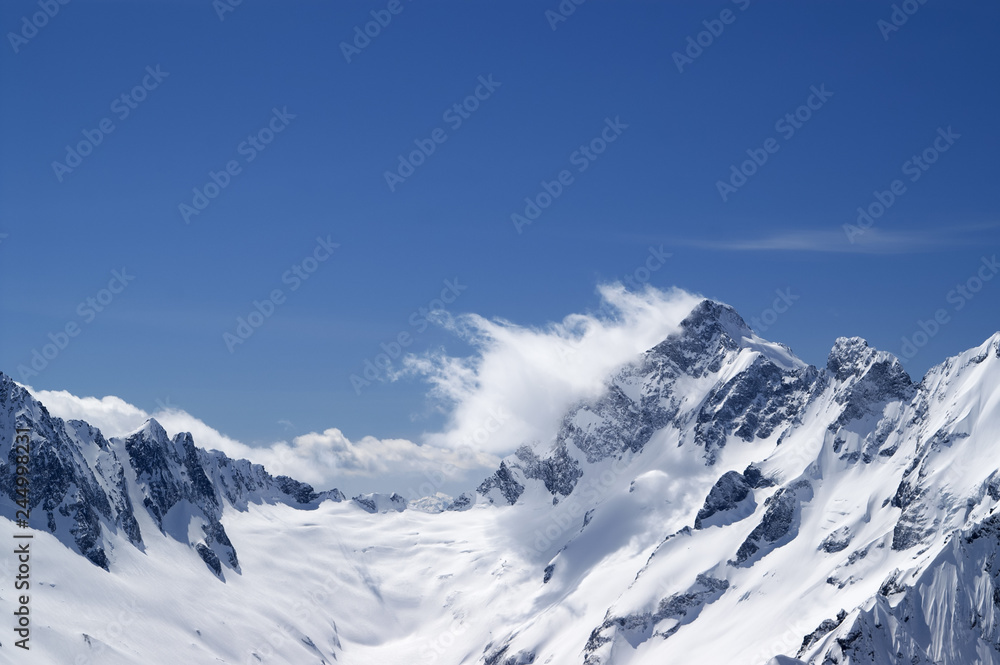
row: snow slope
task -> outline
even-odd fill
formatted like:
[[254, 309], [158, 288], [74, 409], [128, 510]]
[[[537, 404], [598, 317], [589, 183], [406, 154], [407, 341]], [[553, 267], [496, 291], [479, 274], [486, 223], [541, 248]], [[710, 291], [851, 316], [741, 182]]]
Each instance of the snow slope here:
[[[407, 503], [396, 495], [323, 493], [245, 462], [200, 449], [188, 434], [169, 439], [154, 420], [128, 436], [108, 441], [86, 423], [56, 419], [9, 378], [0, 378], [0, 540], [10, 543], [15, 528], [10, 447], [15, 426], [31, 425], [33, 442], [32, 650], [13, 650], [13, 631], [0, 632], [0, 661], [49, 663], [418, 663], [487, 665], [697, 663], [1000, 663], [1000, 560], [1000, 433], [1000, 334], [936, 367], [915, 384], [895, 358], [856, 338], [837, 339], [825, 368], [806, 366], [785, 347], [759, 338], [729, 306], [705, 300], [683, 322], [679, 331], [609, 377], [604, 395], [571, 408], [553, 440], [526, 442], [472, 493], [453, 501], [441, 495]], [[0, 571], [0, 614], [14, 612], [11, 571]]]

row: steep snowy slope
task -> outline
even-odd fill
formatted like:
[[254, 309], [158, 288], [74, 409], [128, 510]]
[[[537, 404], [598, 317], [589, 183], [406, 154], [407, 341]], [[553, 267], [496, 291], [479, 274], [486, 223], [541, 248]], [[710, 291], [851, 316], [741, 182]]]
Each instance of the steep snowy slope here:
[[217, 575], [221, 575], [220, 555], [230, 568], [238, 569], [236, 552], [219, 521], [224, 504], [238, 510], [246, 510], [248, 502], [281, 501], [303, 506], [314, 506], [324, 499], [343, 500], [338, 490], [317, 495], [310, 486], [286, 477], [273, 477], [260, 466], [196, 448], [190, 434], [182, 433], [170, 439], [159, 423], [152, 419], [124, 439], [107, 441], [99, 430], [81, 421], [64, 421], [53, 416], [24, 389], [0, 372], [0, 476], [0, 489], [3, 493], [2, 515], [14, 520], [16, 503], [14, 429], [30, 429], [31, 447], [28, 481], [33, 526], [43, 528], [99, 566], [109, 569], [108, 551], [117, 545], [123, 535], [132, 546], [143, 548], [143, 533], [150, 534], [150, 528], [140, 529], [139, 515], [151, 516], [155, 530], [190, 544]]
[[[169, 438], [154, 420], [124, 438], [108, 440], [84, 422], [61, 422], [3, 375], [0, 381], [0, 540], [15, 533], [11, 445], [15, 426], [30, 426], [33, 443], [33, 648], [27, 663], [414, 663], [498, 665], [549, 664], [748, 663], [990, 663], [1000, 663], [999, 519], [994, 513], [1000, 499], [1000, 335], [940, 365], [915, 385], [896, 359], [856, 338], [836, 340], [825, 369], [806, 366], [785, 347], [760, 339], [728, 306], [704, 300], [682, 323], [679, 331], [609, 377], [604, 395], [570, 409], [552, 441], [527, 441], [470, 495], [426, 498], [408, 509], [397, 495], [322, 493], [251, 464], [199, 449], [189, 434]], [[0, 612], [13, 612], [11, 573], [0, 574]], [[0, 633], [0, 660], [10, 655], [11, 639]]]

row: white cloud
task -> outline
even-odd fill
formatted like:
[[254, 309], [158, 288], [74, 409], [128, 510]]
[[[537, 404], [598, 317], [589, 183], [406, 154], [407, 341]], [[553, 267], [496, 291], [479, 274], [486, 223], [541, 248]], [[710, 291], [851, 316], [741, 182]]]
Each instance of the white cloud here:
[[244, 458], [263, 465], [272, 474], [290, 476], [323, 489], [338, 487], [350, 494], [356, 491], [376, 489], [370, 479], [377, 478], [379, 491], [406, 491], [407, 487], [430, 484], [432, 494], [442, 487], [453, 488], [478, 482], [499, 463], [499, 458], [469, 449], [444, 449], [428, 445], [419, 445], [404, 439], [379, 439], [368, 436], [353, 443], [336, 427], [295, 437], [290, 441], [280, 441], [264, 446], [250, 446], [223, 434], [184, 410], [171, 408], [149, 413], [115, 396], [95, 397], [78, 397], [66, 391], [35, 390], [25, 387], [56, 416], [66, 419], [81, 419], [99, 428], [106, 437], [124, 436], [142, 425], [147, 418], [154, 417], [172, 437], [180, 432], [190, 432], [199, 447], [221, 451], [233, 458]]
[[404, 439], [379, 439], [368, 436], [352, 442], [336, 427], [261, 446], [251, 446], [223, 434], [186, 411], [166, 404], [151, 414], [115, 396], [79, 397], [63, 391], [28, 390], [57, 417], [82, 419], [101, 429], [107, 437], [122, 436], [138, 428], [148, 417], [155, 417], [170, 435], [189, 431], [199, 447], [219, 450], [234, 458], [245, 458], [264, 465], [272, 474], [290, 476], [323, 489], [337, 487], [349, 494], [359, 491], [398, 491], [412, 497], [469, 490], [495, 469], [501, 457], [526, 442], [551, 440], [568, 408], [578, 401], [598, 396], [611, 372], [669, 336], [701, 298], [681, 290], [630, 292], [619, 284], [598, 286], [601, 301], [597, 312], [567, 315], [563, 320], [540, 327], [527, 327], [470, 314], [446, 319], [442, 325], [469, 342], [477, 352], [470, 358], [453, 358], [440, 353], [408, 357], [405, 372], [429, 382], [430, 396], [447, 415], [444, 431], [425, 433], [420, 444]]
[[902, 254], [939, 251], [943, 248], [959, 247], [979, 244], [984, 241], [983, 233], [995, 230], [1000, 223], [989, 222], [977, 224], [952, 224], [926, 229], [887, 230], [877, 227], [856, 230], [850, 235], [842, 228], [793, 230], [762, 237], [737, 239], [673, 239], [671, 244], [721, 251], [804, 251], [833, 253]]
[[540, 328], [520, 326], [507, 321], [486, 319], [473, 313], [449, 319], [444, 325], [471, 343], [479, 353], [469, 358], [456, 358], [437, 353], [407, 358], [405, 372], [423, 377], [431, 384], [431, 394], [448, 416], [445, 431], [425, 435], [425, 443], [444, 448], [470, 447], [503, 455], [532, 440], [551, 440], [568, 408], [580, 400], [599, 396], [610, 373], [666, 338], [702, 298], [678, 289], [661, 291], [651, 287], [640, 293], [630, 292], [618, 283], [598, 287], [602, 305], [596, 313], [572, 314], [560, 321]]
[[417, 473], [426, 476], [440, 474], [447, 478], [455, 479], [465, 476], [467, 471], [491, 469], [499, 463], [499, 458], [467, 448], [457, 450], [417, 444], [405, 439], [378, 439], [369, 435], [353, 443], [338, 428], [329, 428], [320, 433], [314, 432], [296, 437], [290, 443], [280, 442], [270, 446], [262, 453], [255, 451], [267, 467], [309, 482], [310, 474], [319, 475], [329, 470], [335, 473], [339, 480], [347, 476], [382, 477], [403, 473]]
[[146, 412], [116, 396], [97, 397], [78, 397], [66, 391], [57, 391], [35, 390], [28, 386], [23, 386], [55, 416], [65, 419], [81, 419], [98, 428], [107, 436], [112, 436], [138, 428], [149, 416]]

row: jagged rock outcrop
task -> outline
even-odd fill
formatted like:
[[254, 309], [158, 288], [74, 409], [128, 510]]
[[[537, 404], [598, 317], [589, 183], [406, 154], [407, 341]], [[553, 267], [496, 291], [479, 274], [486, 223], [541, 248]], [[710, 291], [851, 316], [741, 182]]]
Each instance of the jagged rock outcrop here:
[[462, 492], [445, 510], [454, 511], [462, 511], [469, 510], [476, 502], [476, 494], [471, 492]]
[[824, 619], [817, 628], [803, 638], [802, 645], [798, 653], [799, 656], [819, 641], [819, 640], [842, 624], [848, 614], [842, 610], [837, 614], [835, 619]]
[[798, 655], [804, 661], [833, 665], [878, 665], [895, 662], [942, 665], [964, 665], [970, 663], [1000, 664], [1000, 530], [1000, 514], [993, 514], [953, 537], [936, 557], [921, 566], [917, 575], [902, 576], [899, 570], [889, 576], [874, 596], [846, 618], [842, 617], [820, 636], [807, 636]]
[[[535, 662], [565, 665], [658, 662], [731, 662], [827, 665], [913, 663], [1000, 665], [1000, 462], [1000, 335], [931, 369], [919, 383], [912, 382], [897, 359], [856, 338], [838, 338], [823, 369], [806, 366], [785, 347], [758, 338], [729, 307], [704, 301], [663, 342], [610, 375], [603, 394], [571, 408], [549, 438], [519, 446], [471, 495], [425, 497], [408, 505], [399, 495], [361, 494], [346, 505], [319, 511], [299, 546], [326, 545], [301, 565], [337, 567], [337, 593], [324, 594], [324, 608], [369, 617], [401, 631], [399, 652], [420, 642], [443, 660], [494, 665]], [[114, 575], [121, 550], [164, 534], [185, 542], [220, 579], [240, 570], [233, 534], [254, 532], [256, 514], [225, 521], [226, 512], [268, 502], [309, 509], [325, 499], [344, 499], [214, 451], [199, 450], [188, 435], [168, 438], [154, 422], [122, 439], [107, 439], [84, 422], [60, 422], [5, 382], [16, 403], [0, 398], [0, 433], [30, 421], [41, 464], [34, 522]], [[341, 633], [331, 621], [330, 634], [346, 636], [358, 653], [372, 643], [364, 619]], [[11, 519], [11, 483], [4, 475], [0, 508]], [[349, 539], [339, 527], [376, 520]], [[10, 475], [9, 433], [0, 460]], [[420, 617], [430, 606], [447, 608], [441, 616]], [[262, 520], [287, 508], [260, 511]]]
[[835, 530], [825, 537], [821, 543], [819, 549], [830, 554], [839, 552], [845, 550], [850, 544], [853, 538], [853, 534], [849, 527], [844, 526]]
[[660, 599], [656, 611], [622, 616], [608, 616], [600, 627], [592, 632], [584, 650], [584, 665], [606, 665], [611, 643], [623, 640], [634, 647], [654, 637], [667, 639], [679, 630], [682, 625], [691, 623], [698, 615], [704, 606], [717, 600], [730, 586], [728, 581], [700, 573], [693, 584], [685, 591]]
[[512, 471], [508, 466], [506, 459], [500, 463], [498, 470], [491, 476], [482, 482], [476, 491], [483, 495], [492, 503], [496, 499], [493, 495], [494, 491], [509, 504], [513, 505], [524, 490], [524, 485], [517, 478], [515, 474], [519, 475], [523, 478], [519, 468], [515, 467], [516, 471]]
[[345, 500], [343, 493], [336, 489], [317, 493], [312, 486], [283, 475], [271, 476], [262, 465], [252, 463], [244, 459], [233, 459], [218, 451], [198, 450], [200, 463], [220, 499], [224, 498], [231, 505], [239, 510], [245, 510], [250, 503], [271, 503], [275, 502], [295, 504], [305, 507], [311, 507], [325, 500], [329, 500], [337, 502]]
[[14, 438], [18, 427], [30, 429], [29, 497], [30, 525], [53, 533], [63, 542], [85, 556], [96, 565], [108, 569], [109, 563], [104, 531], [119, 532], [131, 543], [141, 545], [142, 535], [133, 514], [133, 510], [119, 458], [100, 431], [80, 421], [65, 421], [50, 415], [48, 411], [10, 378], [0, 372], [0, 493], [0, 514], [14, 520], [18, 497], [15, 484], [16, 452]]
[[[523, 446], [514, 454], [504, 459], [496, 473], [481, 484], [478, 491], [492, 500], [515, 504], [528, 481], [539, 480], [554, 498], [569, 496], [585, 473], [582, 466], [640, 453], [655, 433], [666, 428], [686, 429], [693, 425], [693, 444], [701, 447], [706, 465], [712, 465], [731, 436], [746, 442], [771, 437], [781, 425], [796, 418], [813, 393], [820, 373], [793, 358], [787, 348], [760, 340], [732, 307], [706, 299], [682, 321], [677, 332], [647, 352], [638, 362], [625, 366], [610, 379], [605, 394], [594, 401], [577, 405], [565, 417], [552, 445], [542, 453], [537, 446]], [[697, 397], [675, 389], [677, 381], [705, 380], [737, 360], [743, 354], [753, 354], [747, 367], [728, 380], [705, 384]]]
[[107, 440], [100, 430], [80, 420], [64, 420], [51, 416], [45, 407], [7, 376], [0, 373], [0, 486], [0, 515], [15, 520], [16, 503], [14, 434], [19, 426], [30, 430], [31, 445], [29, 483], [30, 526], [45, 529], [98, 566], [110, 570], [108, 538], [119, 533], [136, 548], [145, 546], [135, 510], [145, 510], [157, 529], [175, 539], [189, 544], [216, 575], [222, 576], [224, 566], [239, 572], [238, 555], [220, 520], [226, 509], [246, 510], [249, 503], [280, 502], [303, 507], [314, 507], [324, 500], [344, 500], [339, 490], [317, 493], [308, 485], [283, 476], [272, 477], [264, 468], [244, 460], [234, 460], [217, 451], [208, 452], [197, 448], [191, 434], [181, 433], [171, 439], [153, 418], [124, 438]]
[[812, 498], [812, 485], [804, 479], [781, 488], [764, 502], [766, 509], [760, 522], [741, 545], [731, 565], [749, 565], [775, 548], [795, 537], [800, 517], [800, 504]]
[[[753, 490], [742, 474], [735, 471], [728, 471], [718, 480], [706, 498], [704, 506], [700, 509], [695, 519], [694, 528], [698, 529], [717, 524], [721, 524], [748, 516], [752, 513], [756, 505], [753, 499]], [[739, 515], [742, 507], [745, 514]]]
[[407, 508], [407, 502], [405, 498], [396, 493], [389, 495], [381, 493], [365, 493], [353, 497], [352, 501], [367, 512], [372, 513], [401, 512]]

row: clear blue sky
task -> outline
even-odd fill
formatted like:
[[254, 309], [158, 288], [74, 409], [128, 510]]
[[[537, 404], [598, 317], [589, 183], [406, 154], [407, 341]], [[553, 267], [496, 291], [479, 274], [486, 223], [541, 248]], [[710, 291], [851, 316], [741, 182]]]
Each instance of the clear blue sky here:
[[[252, 443], [337, 425], [349, 435], [411, 436], [427, 428], [425, 385], [414, 379], [353, 390], [349, 377], [401, 332], [413, 333], [412, 352], [444, 345], [452, 355], [468, 352], [448, 333], [410, 321], [455, 279], [464, 287], [450, 309], [537, 325], [597, 306], [596, 284], [632, 274], [660, 244], [671, 256], [648, 280], [657, 287], [677, 286], [728, 302], [748, 318], [766, 315], [781, 288], [799, 298], [760, 334], [788, 344], [806, 361], [822, 365], [836, 336], [856, 334], [893, 353], [941, 308], [948, 320], [907, 365], [914, 375], [1000, 330], [1000, 279], [988, 282], [971, 299], [948, 292], [973, 277], [1000, 243], [997, 200], [998, 4], [928, 1], [891, 33], [877, 24], [892, 19], [891, 2], [585, 2], [554, 30], [545, 13], [559, 2], [400, 2], [401, 9], [348, 63], [341, 46], [390, 2], [243, 2], [220, 17], [210, 0], [130, 2], [72, 0], [34, 31], [23, 22], [41, 10], [37, 1], [9, 0], [0, 5], [2, 97], [0, 101], [0, 369], [12, 375], [69, 323], [80, 333], [27, 384], [85, 395], [114, 394], [150, 411], [167, 399], [230, 435]], [[266, 322], [230, 354], [223, 336], [276, 288], [286, 297]], [[564, 169], [572, 179], [550, 206], [519, 234], [510, 219]], [[844, 228], [897, 179], [905, 189], [871, 227], [849, 244]], [[179, 208], [233, 159], [236, 175], [188, 224]], [[384, 174], [437, 130], [443, 140], [413, 173], [390, 187]], [[299, 288], [281, 276], [312, 254], [320, 236], [340, 245]], [[723, 200], [718, 183], [749, 157], [746, 150], [768, 160]], [[99, 313], [86, 306], [123, 266], [135, 279]], [[101, 140], [71, 172], [54, 166], [86, 133]], [[675, 54], [709, 27], [721, 32], [679, 71]], [[930, 168], [904, 164], [952, 128]], [[593, 161], [574, 152], [603, 134], [615, 140]], [[261, 151], [243, 142], [271, 124], [280, 130]], [[799, 127], [775, 123], [810, 102]], [[473, 112], [444, 114], [478, 90]], [[810, 99], [812, 86], [834, 94]]]

